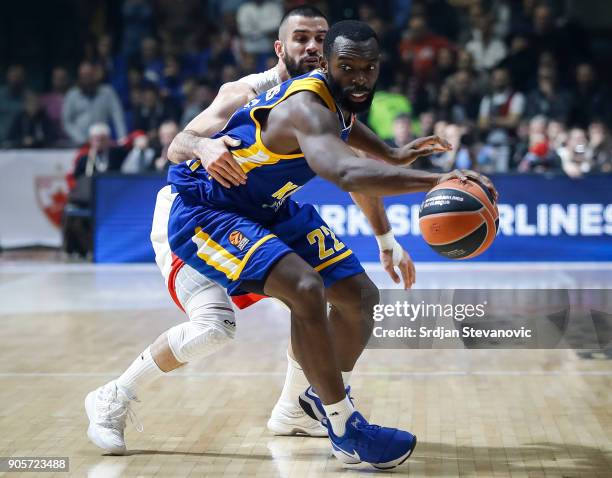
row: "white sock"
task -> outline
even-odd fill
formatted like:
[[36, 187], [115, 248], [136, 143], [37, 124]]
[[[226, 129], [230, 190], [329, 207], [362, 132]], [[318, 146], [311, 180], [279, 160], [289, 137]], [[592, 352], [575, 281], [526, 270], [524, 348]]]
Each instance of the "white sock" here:
[[154, 361], [150, 351], [150, 347], [147, 347], [134, 361], [122, 375], [116, 380], [116, 384], [121, 387], [131, 395], [138, 396], [138, 390], [141, 386], [151, 382], [158, 377], [164, 374]]
[[333, 431], [336, 436], [340, 437], [344, 435], [346, 431], [346, 423], [351, 415], [354, 411], [354, 408], [347, 395], [342, 400], [334, 404], [328, 405], [323, 405], [328, 419], [331, 425]]
[[348, 385], [349, 387], [349, 383], [352, 373], [352, 371], [343, 371], [341, 372], [344, 385], [345, 389]]
[[277, 403], [287, 409], [296, 409], [301, 410], [298, 400], [300, 394], [304, 392], [309, 385], [308, 381], [305, 376], [303, 371], [298, 362], [292, 358], [287, 354], [288, 365], [285, 382], [280, 396]]

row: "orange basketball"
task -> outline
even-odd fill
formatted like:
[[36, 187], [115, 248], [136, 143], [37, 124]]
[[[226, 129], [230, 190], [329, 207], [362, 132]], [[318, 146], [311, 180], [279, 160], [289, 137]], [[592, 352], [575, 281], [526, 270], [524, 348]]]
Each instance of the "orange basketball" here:
[[465, 259], [475, 257], [482, 253], [492, 244], [497, 232], [499, 216], [497, 206], [490, 192], [480, 182], [470, 179], [464, 183], [457, 179], [451, 179], [436, 186], [428, 192], [420, 208], [419, 223], [422, 236], [429, 246], [438, 253], [448, 258], [455, 259]]

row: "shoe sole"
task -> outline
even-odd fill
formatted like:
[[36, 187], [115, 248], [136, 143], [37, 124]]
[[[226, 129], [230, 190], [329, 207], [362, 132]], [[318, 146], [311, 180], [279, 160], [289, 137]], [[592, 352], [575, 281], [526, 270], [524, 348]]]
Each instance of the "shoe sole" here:
[[381, 470], [386, 470], [394, 468], [404, 463], [412, 454], [417, 444], [417, 438], [418, 437], [414, 436], [414, 441], [412, 446], [410, 450], [403, 456], [395, 460], [389, 461], [391, 462], [373, 464], [375, 463], [369, 463], [375, 468]]
[[[392, 469], [404, 463], [412, 454], [416, 447], [417, 441], [416, 435], [413, 444], [410, 450], [404, 455], [394, 460], [388, 462], [382, 463], [375, 463], [377, 464], [367, 462], [368, 463], [375, 468], [381, 470], [387, 470]], [[332, 454], [340, 461], [345, 464], [358, 464], [363, 461], [354, 458], [348, 455], [337, 449], [332, 445]]]
[[312, 437], [327, 437], [328, 435], [327, 430], [323, 427], [307, 428], [288, 424], [276, 419], [268, 419], [267, 426], [268, 430], [279, 436], [287, 436], [304, 435]]
[[87, 436], [92, 443], [98, 447], [114, 455], [124, 455], [127, 451], [125, 447], [124, 448], [108, 447], [101, 439], [97, 433], [93, 424], [95, 419], [94, 409], [95, 411], [95, 391], [91, 391], [86, 397], [84, 403], [85, 409], [89, 420], [89, 424], [87, 432]]

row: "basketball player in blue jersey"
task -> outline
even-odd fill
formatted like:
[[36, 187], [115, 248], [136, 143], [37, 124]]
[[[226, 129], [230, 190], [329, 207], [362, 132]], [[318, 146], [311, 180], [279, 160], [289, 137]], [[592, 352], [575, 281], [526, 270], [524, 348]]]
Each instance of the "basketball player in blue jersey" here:
[[[281, 22], [275, 48], [280, 61], [275, 67], [263, 73], [250, 75], [237, 81], [223, 85], [212, 105], [194, 119], [172, 142], [169, 153], [170, 160], [179, 163], [197, 157], [209, 174], [225, 187], [242, 185], [247, 177], [226, 147], [237, 146], [241, 143], [227, 136], [215, 139], [206, 138], [222, 128], [234, 111], [262, 92], [278, 85], [281, 81], [310, 71], [319, 66], [324, 35], [328, 29], [328, 22], [320, 11], [310, 6], [302, 6], [288, 11]], [[308, 383], [289, 346], [287, 354], [288, 366], [284, 387], [267, 424], [272, 432], [282, 435], [300, 433], [315, 436], [327, 435], [327, 431], [302, 411], [297, 398]], [[415, 282], [415, 269], [410, 257], [394, 237], [381, 199], [358, 193], [350, 193], [353, 199], [369, 221], [379, 246], [381, 261], [384, 268], [396, 283], [400, 283], [400, 277], [393, 268], [398, 267], [406, 289]], [[432, 137], [419, 139], [411, 144], [412, 158], [444, 150], [448, 147], [442, 139]], [[180, 365], [173, 358], [170, 352], [158, 346], [155, 359], [158, 363], [163, 356], [168, 357], [166, 370], [170, 370]], [[347, 387], [351, 372], [343, 370], [343, 377]], [[181, 273], [175, 280], [183, 278]]]
[[[378, 302], [378, 292], [353, 254], [322, 220], [311, 205], [299, 205], [289, 197], [317, 174], [331, 181], [344, 190], [376, 195], [390, 195], [428, 190], [448, 176], [396, 167], [408, 161], [401, 154], [394, 158], [396, 166], [356, 156], [346, 143], [355, 123], [354, 115], [369, 108], [378, 74], [378, 41], [374, 32], [363, 22], [345, 21], [332, 26], [324, 40], [325, 71], [316, 71], [285, 82], [252, 100], [236, 112], [218, 135], [240, 140], [241, 144], [230, 151], [247, 176], [246, 184], [227, 189], [207, 173], [198, 158], [171, 168], [168, 178], [173, 196], [168, 225], [169, 242], [173, 253], [195, 270], [225, 287], [231, 296], [248, 292], [261, 293], [281, 300], [291, 309], [291, 339], [294, 353], [313, 389], [306, 396], [314, 413], [319, 413], [328, 430], [334, 455], [345, 463], [368, 462], [378, 468], [393, 468], [409, 457], [416, 444], [416, 438], [408, 432], [371, 425], [355, 410], [344, 388], [341, 370], [352, 370], [370, 335], [372, 322], [363, 312]], [[356, 127], [353, 145], [373, 154], [384, 156], [387, 150], [364, 129]], [[467, 172], [458, 175], [477, 178], [493, 189], [489, 180], [475, 173]], [[328, 323], [326, 304], [332, 304]]]
[[[109, 452], [120, 454], [126, 451], [124, 433], [126, 417], [131, 414], [130, 405], [142, 387], [184, 364], [209, 355], [230, 342], [234, 336], [235, 322], [233, 308], [224, 289], [173, 255], [168, 244], [167, 229], [172, 195], [167, 187], [158, 196], [152, 236], [157, 261], [173, 298], [190, 318], [165, 332], [139, 355], [122, 375], [87, 395], [86, 407], [91, 421], [88, 434], [94, 443]], [[280, 63], [270, 70], [224, 85], [212, 105], [189, 124], [186, 131], [177, 135], [168, 155], [177, 162], [198, 157], [211, 176], [224, 186], [239, 185], [246, 177], [226, 146], [239, 146], [240, 142], [227, 136], [216, 139], [203, 138], [221, 129], [233, 111], [268, 89], [277, 86], [282, 80], [307, 72], [318, 66], [322, 51], [323, 38], [328, 29], [328, 22], [320, 12], [309, 5], [290, 10], [284, 17], [279, 29], [279, 40], [274, 44]], [[277, 434], [305, 434], [313, 436], [327, 436], [327, 429], [303, 412], [297, 398], [309, 385], [300, 366], [289, 348], [287, 373], [283, 390], [268, 422], [268, 429]], [[397, 265], [408, 288], [414, 281], [414, 267], [408, 255], [394, 238], [380, 199], [353, 192], [354, 200], [362, 209], [370, 222], [381, 250], [381, 261], [396, 282], [400, 280], [393, 268]], [[416, 141], [401, 154], [407, 160], [437, 150], [446, 150], [444, 142], [436, 138], [426, 138]], [[343, 369], [344, 383], [348, 385], [351, 369]]]

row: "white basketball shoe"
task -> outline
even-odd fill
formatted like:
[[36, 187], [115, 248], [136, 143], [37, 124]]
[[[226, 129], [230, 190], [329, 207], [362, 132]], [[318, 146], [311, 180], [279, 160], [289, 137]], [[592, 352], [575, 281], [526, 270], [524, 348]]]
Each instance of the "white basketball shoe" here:
[[116, 385], [114, 380], [88, 394], [85, 399], [85, 408], [90, 422], [87, 433], [89, 439], [97, 446], [114, 455], [122, 455], [126, 453], [124, 434], [127, 416], [134, 423], [137, 431], [142, 432], [142, 427], [130, 405], [130, 401], [138, 401], [136, 397], [130, 395]]
[[327, 430], [319, 421], [315, 420], [309, 416], [298, 406], [292, 407], [277, 403], [274, 407], [267, 423], [267, 428], [276, 435], [306, 435], [314, 437], [324, 437], [328, 436]]

